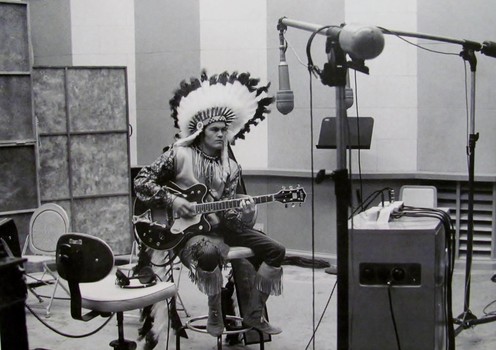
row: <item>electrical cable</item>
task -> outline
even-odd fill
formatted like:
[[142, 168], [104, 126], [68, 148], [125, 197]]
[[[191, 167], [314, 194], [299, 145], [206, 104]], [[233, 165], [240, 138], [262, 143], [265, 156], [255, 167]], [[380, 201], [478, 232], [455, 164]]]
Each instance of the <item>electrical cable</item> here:
[[388, 191], [389, 194], [393, 189], [389, 187], [385, 187], [385, 188], [378, 190], [374, 191], [364, 200], [360, 206], [359, 206], [350, 214], [349, 219], [352, 219], [355, 214], [360, 210], [361, 210], [361, 212], [365, 211], [368, 207], [379, 195], [383, 195], [384, 191]]
[[391, 285], [391, 281], [388, 281], [387, 285], [388, 285], [387, 291], [388, 293], [389, 308], [393, 326], [395, 334], [395, 337], [397, 345], [397, 350], [401, 350], [401, 345], [397, 327], [397, 323], [395, 318], [393, 306], [392, 301], [391, 291], [392, 287]]
[[307, 344], [307, 345], [305, 348], [305, 350], [307, 350], [310, 344], [313, 340], [318, 329], [327, 311], [327, 309], [329, 305], [337, 285], [337, 281], [335, 282], [325, 306], [322, 312], [316, 327], [312, 334], [311, 338]]
[[[312, 194], [311, 207], [312, 216], [311, 231], [311, 240], [312, 262], [315, 258], [315, 200], [314, 192], [315, 194], [314, 175], [314, 163], [313, 140], [313, 93], [312, 74], [309, 68], [309, 78], [310, 100], [310, 137], [311, 171], [311, 190]], [[315, 325], [315, 268], [313, 263], [312, 266], [312, 324], [313, 334], [316, 330]], [[313, 336], [313, 347], [315, 350], [315, 339]]]
[[70, 338], [82, 338], [90, 336], [97, 333], [107, 325], [113, 317], [115, 313], [112, 313], [104, 323], [91, 332], [85, 334], [77, 335], [68, 334], [58, 330], [41, 319], [41, 318], [29, 305], [25, 304], [25, 306], [35, 318], [39, 321], [46, 327], [56, 333], [62, 336]]
[[446, 301], [446, 306], [444, 311], [447, 324], [446, 331], [447, 348], [451, 350], [455, 350], [455, 340], [454, 321], [452, 313], [452, 282], [454, 267], [455, 256], [454, 252], [455, 244], [455, 230], [453, 222], [447, 212], [439, 209], [405, 206], [398, 212], [392, 213], [392, 218], [399, 218], [403, 216], [414, 217], [429, 217], [439, 219], [443, 225], [445, 234], [445, 250], [447, 253], [447, 263], [446, 263], [444, 276], [445, 280], [444, 296]]
[[412, 42], [406, 39], [400, 34], [393, 33], [389, 30], [383, 27], [376, 27], [387, 33], [393, 35], [407, 43], [418, 48], [429, 52], [434, 53], [445, 55], [448, 55], [459, 56], [459, 54], [450, 52], [446, 52], [437, 50], [430, 49], [418, 44]]

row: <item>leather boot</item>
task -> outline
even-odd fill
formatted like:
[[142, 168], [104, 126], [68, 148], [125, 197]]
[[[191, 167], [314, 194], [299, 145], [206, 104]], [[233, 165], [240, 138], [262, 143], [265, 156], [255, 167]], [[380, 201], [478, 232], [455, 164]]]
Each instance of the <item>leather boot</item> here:
[[250, 300], [248, 305], [248, 309], [243, 319], [243, 323], [247, 326], [255, 328], [264, 333], [274, 335], [281, 333], [282, 329], [278, 327], [271, 325], [265, 318], [263, 313], [265, 305], [269, 295], [265, 293], [259, 291], [255, 289], [251, 292]]
[[209, 309], [208, 314], [207, 326], [206, 328], [208, 333], [215, 337], [219, 336], [223, 333], [224, 329], [224, 325], [223, 320], [221, 298], [221, 293], [219, 293], [208, 297], [208, 305]]

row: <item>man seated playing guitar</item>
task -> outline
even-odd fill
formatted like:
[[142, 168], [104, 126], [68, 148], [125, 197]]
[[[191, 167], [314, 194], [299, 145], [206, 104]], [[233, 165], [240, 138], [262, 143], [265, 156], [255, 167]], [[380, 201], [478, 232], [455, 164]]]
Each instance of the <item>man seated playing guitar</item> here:
[[[173, 190], [169, 184], [174, 183], [180, 188], [187, 189], [197, 184], [204, 184], [208, 190], [204, 200], [209, 201], [229, 200], [236, 198], [241, 175], [240, 166], [228, 156], [228, 143], [240, 138], [268, 112], [267, 107], [273, 102], [273, 98], [267, 96], [268, 86], [257, 87], [259, 81], [248, 74], [224, 73], [209, 78], [204, 71], [199, 79], [192, 79], [189, 83], [183, 82], [170, 102], [173, 120], [180, 131], [177, 141], [154, 162], [140, 171], [133, 182], [138, 199], [151, 207], [160, 207], [172, 210], [174, 217], [189, 219], [198, 215], [194, 204], [187, 199], [187, 195]], [[244, 314], [244, 324], [258, 329], [269, 334], [279, 334], [281, 329], [268, 323], [262, 315], [268, 295], [280, 295], [282, 291], [282, 265], [285, 255], [285, 247], [261, 232], [253, 229], [256, 217], [255, 202], [251, 196], [247, 196], [239, 203], [239, 207], [205, 214], [209, 229], [205, 230], [205, 225], [195, 225], [196, 229], [183, 228], [184, 239], [174, 247], [183, 264], [190, 269], [192, 278], [200, 290], [207, 295], [209, 308], [207, 330], [212, 336], [218, 337], [224, 330], [221, 306], [221, 289], [223, 285], [221, 270], [224, 264], [230, 246], [243, 246], [251, 248], [255, 255], [252, 260], [256, 273], [250, 295], [249, 308]]]

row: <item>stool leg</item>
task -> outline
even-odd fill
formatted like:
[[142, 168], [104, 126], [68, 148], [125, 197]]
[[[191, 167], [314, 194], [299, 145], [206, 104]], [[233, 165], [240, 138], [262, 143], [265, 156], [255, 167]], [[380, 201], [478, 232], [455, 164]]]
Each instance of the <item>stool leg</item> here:
[[264, 350], [264, 333], [257, 329], [253, 329], [259, 334], [259, 342], [260, 350]]
[[181, 333], [188, 327], [184, 325], [177, 330], [176, 335], [176, 350], [180, 350], [180, 343]]
[[219, 335], [217, 338], [217, 348], [218, 350], [222, 350], [222, 335]]

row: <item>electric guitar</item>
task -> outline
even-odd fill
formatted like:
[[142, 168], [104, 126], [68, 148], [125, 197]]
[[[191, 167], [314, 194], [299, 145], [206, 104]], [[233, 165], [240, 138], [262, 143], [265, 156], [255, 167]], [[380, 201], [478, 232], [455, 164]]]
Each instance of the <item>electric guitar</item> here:
[[[147, 246], [153, 249], [160, 250], [167, 250], [172, 249], [178, 245], [185, 237], [195, 233], [205, 233], [210, 231], [211, 226], [203, 214], [212, 213], [241, 207], [242, 198], [210, 202], [205, 200], [209, 189], [203, 184], [196, 184], [186, 189], [184, 189], [171, 181], [166, 188], [172, 193], [181, 196], [190, 202], [194, 203], [194, 210], [196, 214], [192, 217], [176, 217], [170, 209], [156, 207], [152, 208], [147, 206], [137, 198], [134, 204], [134, 210], [133, 221], [135, 232], [141, 241]], [[306, 196], [304, 189], [299, 186], [296, 188], [290, 187], [289, 189], [283, 188], [277, 193], [252, 197], [256, 205], [276, 201], [286, 205], [298, 203], [304, 203]]]

